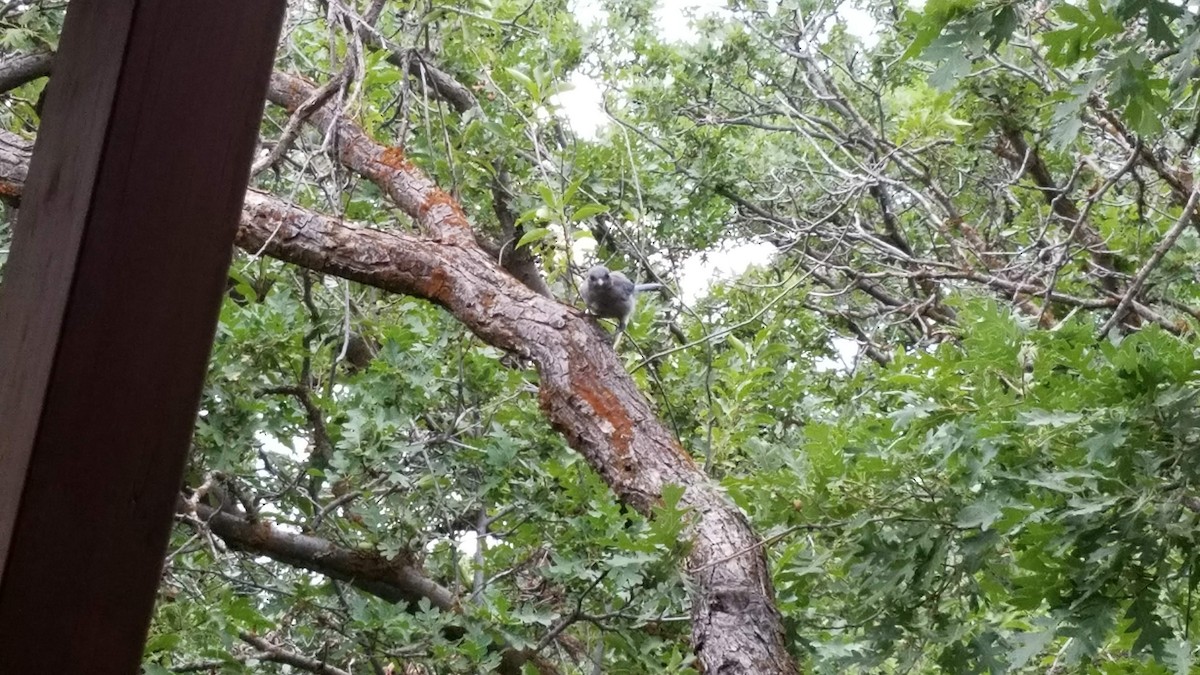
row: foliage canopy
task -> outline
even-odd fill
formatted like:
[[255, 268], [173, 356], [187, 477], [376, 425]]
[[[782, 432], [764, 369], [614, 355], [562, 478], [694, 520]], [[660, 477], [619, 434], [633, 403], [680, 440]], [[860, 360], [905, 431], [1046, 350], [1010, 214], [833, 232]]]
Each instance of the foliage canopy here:
[[[1194, 338], [1200, 315], [1200, 225], [1192, 166], [1200, 137], [1198, 19], [1192, 8], [1157, 0], [1062, 2], [738, 2], [697, 20], [691, 39], [665, 40], [651, 2], [608, 2], [591, 25], [567, 2], [333, 2], [293, 2], [277, 68], [332, 85], [330, 99], [377, 141], [396, 147], [459, 201], [482, 236], [529, 263], [556, 298], [577, 302], [576, 274], [595, 259], [676, 286], [671, 298], [644, 300], [618, 350], [679, 440], [747, 516], [764, 543], [792, 653], [812, 672], [1190, 672], [1196, 657], [1197, 522], [1200, 517], [1200, 356]], [[439, 307], [242, 251], [234, 261], [185, 484], [197, 510], [180, 514], [145, 654], [144, 672], [480, 672], [521, 651], [530, 672], [692, 672], [696, 660], [689, 643], [686, 511], [669, 491], [652, 519], [629, 510], [546, 422], [537, 404], [537, 376], [516, 357], [484, 344]], [[253, 186], [314, 210], [384, 229], [413, 229], [378, 187], [339, 164], [335, 139], [318, 128], [289, 132], [289, 113], [268, 105], [262, 152], [282, 150], [256, 173]], [[330, 550], [416, 572], [454, 600], [405, 602], [325, 567]], [[63, 6], [8, 3], [1, 46], [10, 57], [54, 48]], [[738, 277], [700, 285], [690, 266], [746, 242], [770, 243], [778, 253]], [[593, 137], [570, 128], [572, 74], [600, 83], [609, 122]], [[44, 79], [7, 91], [0, 116], [6, 130], [33, 137]], [[206, 521], [223, 506], [279, 537], [309, 537], [287, 552]], [[7, 254], [12, 219], [0, 226], [0, 264]]]

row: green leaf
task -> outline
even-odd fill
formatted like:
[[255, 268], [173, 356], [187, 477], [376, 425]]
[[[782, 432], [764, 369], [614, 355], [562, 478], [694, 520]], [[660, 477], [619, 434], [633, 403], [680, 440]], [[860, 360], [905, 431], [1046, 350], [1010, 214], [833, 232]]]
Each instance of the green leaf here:
[[581, 175], [570, 183], [563, 193], [562, 203], [567, 204], [572, 202], [583, 181], [585, 176]]
[[560, 201], [555, 195], [551, 189], [543, 184], [538, 186], [538, 190], [544, 204], [551, 209], [559, 209]]
[[1087, 450], [1088, 461], [1100, 463], [1106, 463], [1111, 460], [1113, 451], [1123, 446], [1130, 433], [1118, 422], [1102, 422], [1092, 425], [1096, 434], [1081, 442], [1080, 445]]
[[1068, 66], [1076, 62], [1081, 56], [1083, 49], [1083, 35], [1080, 28], [1070, 28], [1049, 31], [1041, 34], [1041, 39], [1046, 48], [1046, 59], [1057, 66]]
[[919, 57], [941, 34], [946, 22], [942, 21], [928, 20], [922, 26], [909, 46], [902, 54], [900, 60], [905, 61]]
[[508, 67], [504, 69], [513, 79], [517, 81], [524, 87], [530, 98], [536, 101], [541, 101], [540, 91], [537, 84], [534, 79], [519, 69], [514, 67]]
[[990, 48], [994, 51], [1008, 41], [1018, 26], [1018, 17], [1015, 7], [1011, 5], [1004, 5], [992, 15], [992, 22], [985, 36], [988, 40]]
[[143, 651], [146, 653], [151, 653], [174, 650], [182, 641], [181, 636], [176, 633], [163, 633], [150, 636], [145, 645]]
[[941, 64], [929, 78], [930, 85], [942, 91], [949, 91], [963, 77], [971, 72], [972, 66], [971, 62], [963, 53], [956, 53], [943, 60]]
[[553, 623], [556, 615], [549, 611], [523, 607], [515, 611], [510, 614], [511, 618], [517, 622], [524, 625], [537, 625], [545, 627], [550, 627]]
[[1134, 597], [1125, 616], [1133, 621], [1130, 630], [1139, 632], [1133, 646], [1134, 653], [1147, 652], [1151, 654], [1157, 659], [1161, 659], [1165, 652], [1168, 642], [1172, 636], [1172, 631], [1158, 615], [1155, 610], [1154, 589], [1144, 589]]
[[746, 344], [731, 332], [725, 334], [725, 340], [734, 347], [739, 356], [744, 360], [750, 360], [750, 352]]
[[927, 417], [932, 413], [941, 409], [941, 406], [935, 402], [929, 401], [914, 401], [899, 410], [887, 414], [893, 421], [892, 429], [896, 431], [905, 429], [915, 421]]
[[608, 211], [608, 207], [600, 204], [591, 203], [580, 207], [573, 212], [570, 219], [575, 222], [580, 222], [596, 215]]
[[1064, 3], [1055, 6], [1054, 10], [1058, 17], [1065, 22], [1072, 23], [1079, 25], [1086, 25], [1091, 23], [1090, 19], [1084, 11], [1075, 5]]
[[1187, 675], [1192, 672], [1194, 647], [1188, 640], [1172, 639], [1167, 641], [1165, 650], [1166, 654], [1164, 661], [1175, 675]]
[[235, 281], [234, 290], [248, 302], [258, 302], [258, 295], [249, 277], [234, 267], [231, 267], [228, 272], [228, 276]]
[[1015, 671], [1021, 669], [1034, 657], [1043, 652], [1055, 637], [1056, 632], [1052, 627], [1040, 631], [1021, 633], [1012, 636], [1011, 641], [1018, 646], [1010, 652], [1008, 660], [1010, 668]]
[[648, 553], [637, 552], [630, 554], [618, 554], [610, 556], [605, 561], [606, 565], [612, 568], [640, 567], [656, 560], [658, 556]]
[[1034, 427], [1044, 426], [1061, 427], [1075, 424], [1083, 419], [1083, 415], [1078, 413], [1059, 411], [1052, 412], [1038, 409], [1019, 413], [1017, 421], [1023, 426]]
[[975, 502], [961, 510], [956, 517], [955, 523], [958, 527], [969, 528], [979, 528], [985, 531], [1001, 517], [1001, 507], [996, 501], [990, 498], [986, 498]]
[[552, 231], [548, 228], [543, 227], [530, 230], [523, 235], [519, 240], [517, 246], [522, 247], [534, 242], [539, 242], [547, 238], [552, 236]]

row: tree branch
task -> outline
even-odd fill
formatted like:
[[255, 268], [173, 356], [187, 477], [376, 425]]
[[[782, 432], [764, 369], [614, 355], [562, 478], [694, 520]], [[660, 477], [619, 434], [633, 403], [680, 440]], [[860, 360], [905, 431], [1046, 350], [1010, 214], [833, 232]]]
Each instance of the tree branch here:
[[[233, 549], [266, 556], [291, 566], [312, 571], [347, 583], [363, 591], [392, 603], [403, 604], [411, 611], [415, 611], [420, 600], [426, 600], [433, 606], [447, 613], [461, 614], [458, 598], [449, 590], [427, 577], [421, 569], [402, 558], [388, 559], [371, 551], [351, 550], [339, 547], [326, 540], [311, 535], [289, 532], [275, 527], [269, 523], [249, 521], [238, 514], [213, 508], [204, 504], [194, 504], [195, 520], [183, 517], [182, 521], [194, 527], [206, 526]], [[526, 651], [513, 649], [497, 637], [502, 656], [499, 672], [511, 675], [520, 675], [523, 664], [530, 661], [533, 655]], [[467, 632], [460, 626], [447, 626], [443, 631], [449, 639], [459, 639]], [[191, 505], [181, 497], [176, 512], [183, 516], [191, 516]], [[554, 673], [558, 671], [547, 661], [539, 659], [537, 665], [541, 672]]]
[[[393, 202], [422, 226], [427, 236], [373, 230], [336, 221], [256, 191], [248, 191], [237, 241], [239, 246], [318, 271], [391, 291], [423, 298], [444, 307], [487, 344], [528, 357], [539, 370], [541, 407], [551, 423], [623, 501], [649, 517], [662, 502], [665, 490], [674, 485], [684, 489], [679, 505], [690, 512], [688, 569], [702, 570], [692, 575], [692, 643], [706, 673], [795, 672], [796, 667], [784, 645], [784, 633], [765, 556], [761, 551], [727, 560], [728, 555], [757, 541], [748, 520], [719, 487], [711, 483], [661, 422], [610, 346], [608, 333], [578, 310], [540, 295], [514, 279], [478, 247], [462, 208], [405, 158], [402, 149], [380, 146], [348, 120], [321, 108], [308, 121], [337, 131], [339, 161], [377, 184]], [[275, 74], [268, 97], [292, 110], [311, 98], [314, 87], [293, 76]]]
[[36, 79], [50, 75], [54, 54], [48, 51], [25, 54], [19, 54], [0, 60], [0, 95]]
[[259, 650], [258, 659], [289, 665], [317, 675], [351, 675], [348, 671], [331, 666], [320, 660], [287, 650], [266, 640], [245, 631], [240, 631], [239, 638]]
[[1192, 217], [1200, 192], [1193, 189], [1189, 199], [1177, 221], [1164, 236], [1159, 245], [1138, 271], [1113, 313], [1098, 332], [1101, 337], [1105, 336], [1121, 319], [1142, 288], [1149, 275], [1174, 245], [1185, 228], [1192, 223]]

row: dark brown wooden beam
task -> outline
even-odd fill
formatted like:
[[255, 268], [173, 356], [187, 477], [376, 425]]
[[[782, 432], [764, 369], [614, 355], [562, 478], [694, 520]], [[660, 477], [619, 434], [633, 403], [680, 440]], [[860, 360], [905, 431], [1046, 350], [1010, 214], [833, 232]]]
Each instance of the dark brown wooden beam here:
[[137, 673], [205, 371], [286, 0], [74, 0], [69, 6], [13, 244], [0, 291], [0, 673]]

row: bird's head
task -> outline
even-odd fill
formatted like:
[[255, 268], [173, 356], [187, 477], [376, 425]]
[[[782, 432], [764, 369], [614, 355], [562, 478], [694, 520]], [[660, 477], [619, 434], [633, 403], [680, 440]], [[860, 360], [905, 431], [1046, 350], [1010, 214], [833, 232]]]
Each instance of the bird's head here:
[[600, 287], [607, 286], [610, 281], [610, 273], [608, 269], [601, 265], [596, 265], [589, 270], [588, 277], [588, 284], [595, 287]]

